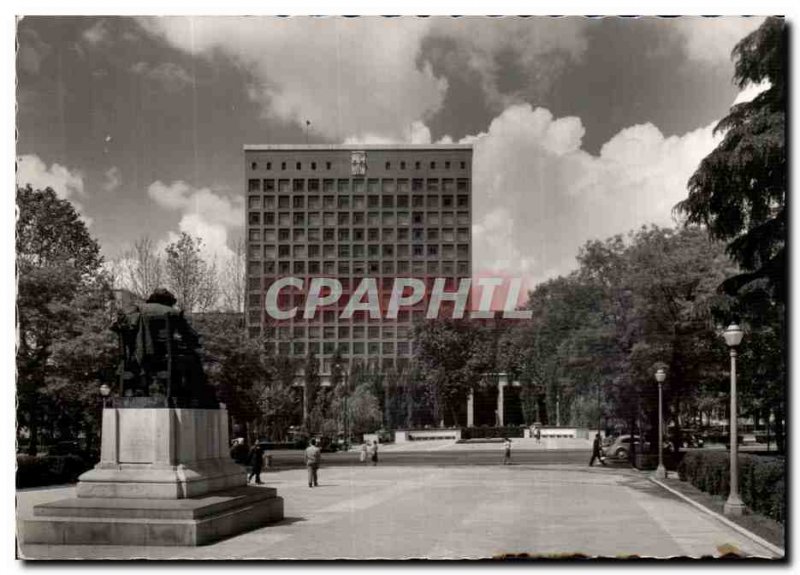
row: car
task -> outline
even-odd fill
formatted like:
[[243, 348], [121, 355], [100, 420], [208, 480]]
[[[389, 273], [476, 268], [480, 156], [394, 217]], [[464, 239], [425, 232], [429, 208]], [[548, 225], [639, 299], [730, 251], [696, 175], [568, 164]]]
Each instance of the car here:
[[[612, 457], [625, 461], [629, 459], [631, 451], [631, 435], [620, 435], [607, 447], [603, 448], [606, 455]], [[639, 436], [634, 436], [633, 443], [637, 451], [641, 449], [641, 444]], [[646, 442], [644, 443], [645, 451], [648, 446]]]

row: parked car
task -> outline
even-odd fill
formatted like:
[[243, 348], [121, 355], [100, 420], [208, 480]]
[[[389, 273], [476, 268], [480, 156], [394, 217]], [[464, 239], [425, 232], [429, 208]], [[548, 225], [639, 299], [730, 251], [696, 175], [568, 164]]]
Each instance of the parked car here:
[[[629, 459], [631, 451], [632, 435], [620, 435], [607, 447], [603, 448], [606, 456], [613, 457], [625, 461]], [[637, 452], [642, 450], [639, 436], [633, 436], [633, 444]], [[646, 451], [649, 445], [646, 441], [644, 444], [644, 450]]]

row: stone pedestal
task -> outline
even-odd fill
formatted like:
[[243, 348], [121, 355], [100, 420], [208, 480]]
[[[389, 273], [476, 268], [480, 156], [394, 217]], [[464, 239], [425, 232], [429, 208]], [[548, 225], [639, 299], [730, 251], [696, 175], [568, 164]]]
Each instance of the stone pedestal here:
[[283, 518], [283, 501], [272, 488], [247, 487], [246, 470], [229, 459], [227, 410], [162, 407], [106, 408], [103, 413], [101, 459], [95, 468], [81, 475], [77, 488], [77, 497], [34, 507], [34, 520], [24, 521], [23, 538], [26, 543], [73, 544], [174, 545], [199, 545]]

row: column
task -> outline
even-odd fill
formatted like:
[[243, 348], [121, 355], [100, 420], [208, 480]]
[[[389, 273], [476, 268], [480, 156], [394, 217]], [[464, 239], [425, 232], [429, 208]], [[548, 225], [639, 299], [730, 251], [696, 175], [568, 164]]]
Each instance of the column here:
[[502, 427], [504, 424], [504, 389], [507, 384], [505, 379], [502, 375], [498, 382], [497, 407], [497, 425]]
[[474, 427], [474, 390], [470, 389], [467, 402], [467, 427]]

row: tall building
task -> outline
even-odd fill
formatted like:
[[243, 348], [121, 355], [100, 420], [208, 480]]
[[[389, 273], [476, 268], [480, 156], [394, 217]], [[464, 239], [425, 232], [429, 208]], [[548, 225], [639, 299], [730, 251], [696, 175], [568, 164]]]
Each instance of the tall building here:
[[[414, 322], [424, 318], [433, 278], [445, 278], [445, 290], [456, 291], [460, 279], [471, 277], [471, 195], [472, 145], [245, 145], [247, 269], [247, 330], [252, 337], [268, 332], [275, 340], [277, 353], [303, 358], [313, 350], [321, 360], [321, 373], [330, 371], [330, 359], [337, 349], [349, 361], [373, 362], [385, 367], [403, 365], [411, 355], [411, 334]], [[395, 321], [384, 318], [394, 279], [400, 277], [419, 278], [429, 286], [425, 299], [411, 309], [401, 309]], [[338, 303], [324, 308], [311, 319], [303, 319], [303, 305], [312, 277], [332, 277], [340, 280], [344, 291]], [[367, 312], [356, 312], [349, 320], [340, 317], [349, 297], [364, 278], [376, 279], [382, 311], [380, 319], [370, 318]], [[302, 278], [304, 289], [283, 288], [278, 299], [280, 309], [300, 308], [293, 318], [276, 321], [265, 309], [265, 296], [276, 280], [288, 277]]]

